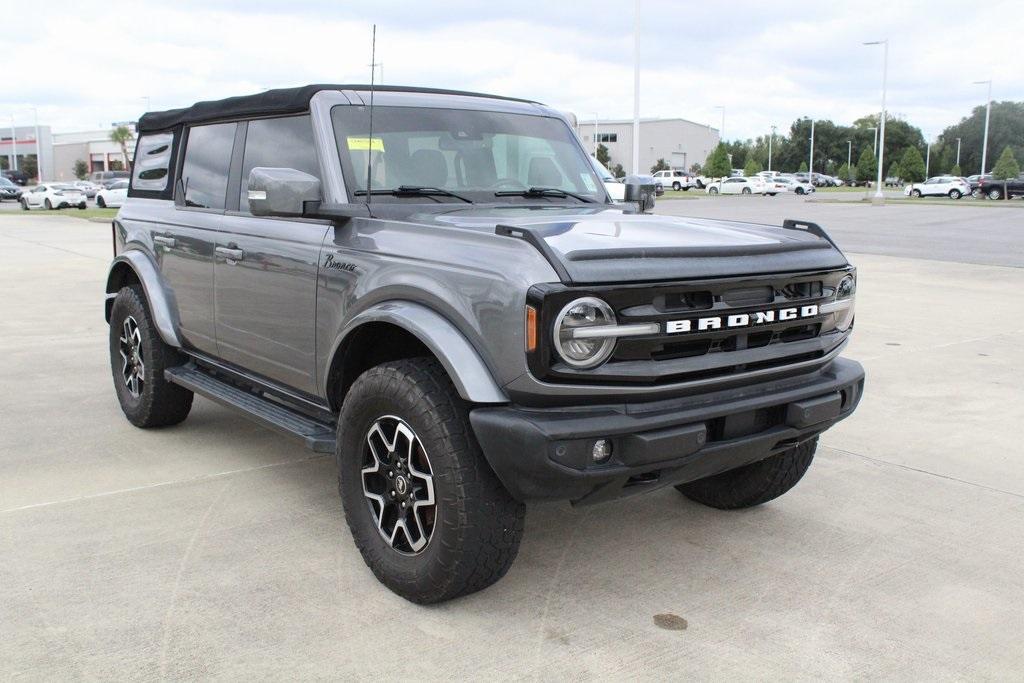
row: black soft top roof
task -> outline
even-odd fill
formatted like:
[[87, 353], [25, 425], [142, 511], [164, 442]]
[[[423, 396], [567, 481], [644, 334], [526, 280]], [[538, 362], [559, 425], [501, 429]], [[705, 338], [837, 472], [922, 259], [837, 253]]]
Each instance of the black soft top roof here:
[[[324, 90], [349, 90], [366, 91], [370, 89], [370, 85], [313, 84], [294, 88], [274, 89], [252, 95], [231, 97], [225, 99], [199, 102], [189, 107], [158, 112], [148, 112], [141, 117], [138, 123], [138, 130], [143, 133], [166, 130], [185, 124], [248, 116], [280, 115], [308, 111], [310, 99], [318, 92]], [[488, 98], [532, 103], [528, 100], [462, 91], [405, 86], [377, 85], [374, 89], [384, 92], [405, 92], [431, 94], [445, 94]]]

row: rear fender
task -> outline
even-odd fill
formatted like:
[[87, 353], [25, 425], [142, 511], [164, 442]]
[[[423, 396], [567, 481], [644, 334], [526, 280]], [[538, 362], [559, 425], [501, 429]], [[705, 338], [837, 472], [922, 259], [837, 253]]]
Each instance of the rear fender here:
[[142, 286], [155, 325], [163, 341], [173, 347], [180, 348], [182, 344], [178, 332], [177, 308], [173, 300], [173, 296], [165, 286], [159, 272], [147, 254], [137, 248], [121, 252], [110, 265], [106, 285], [105, 319], [109, 323], [113, 301], [126, 279], [126, 269], [130, 269]]

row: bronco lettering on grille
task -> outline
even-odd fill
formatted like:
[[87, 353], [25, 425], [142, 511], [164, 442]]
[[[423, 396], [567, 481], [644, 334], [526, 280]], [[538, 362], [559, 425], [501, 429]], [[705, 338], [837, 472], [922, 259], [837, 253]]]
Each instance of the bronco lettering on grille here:
[[733, 329], [794, 320], [817, 316], [820, 312], [817, 304], [804, 306], [746, 313], [678, 320], [669, 321], [665, 323], [665, 334], [674, 334], [706, 331], [724, 329]]

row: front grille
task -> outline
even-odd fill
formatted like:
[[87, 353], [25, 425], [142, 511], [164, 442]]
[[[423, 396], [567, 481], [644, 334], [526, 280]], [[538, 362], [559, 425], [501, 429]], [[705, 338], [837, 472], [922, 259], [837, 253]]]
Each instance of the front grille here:
[[719, 279], [710, 281], [572, 288], [553, 285], [536, 288], [530, 293], [533, 300], [541, 299], [542, 320], [548, 331], [554, 322], [547, 317], [578, 296], [597, 296], [611, 304], [620, 324], [658, 322], [658, 334], [618, 339], [613, 356], [603, 366], [590, 370], [575, 370], [562, 362], [544, 345], [529, 360], [534, 375], [552, 381], [661, 384], [688, 380], [722, 377], [757, 369], [781, 367], [824, 356], [843, 337], [834, 328], [832, 314], [721, 329], [698, 330], [696, 321], [690, 327], [695, 331], [666, 334], [666, 322], [714, 317], [725, 320], [731, 315], [746, 315], [814, 304], [821, 305], [832, 300], [837, 285], [848, 270]]

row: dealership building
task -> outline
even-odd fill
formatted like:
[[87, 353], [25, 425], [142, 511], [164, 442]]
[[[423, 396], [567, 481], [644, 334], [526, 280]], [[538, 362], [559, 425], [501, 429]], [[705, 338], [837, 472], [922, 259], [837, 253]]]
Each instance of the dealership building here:
[[45, 177], [49, 178], [49, 171], [54, 168], [53, 151], [53, 137], [49, 126], [37, 126], [33, 125], [8, 127], [4, 129], [0, 128], [0, 169], [24, 169], [26, 161], [30, 160], [34, 162], [38, 153], [41, 158], [42, 171]]
[[[75, 181], [74, 167], [77, 160], [85, 161], [89, 172], [124, 169], [124, 155], [120, 146], [109, 138], [113, 127], [79, 132], [51, 133], [50, 126], [35, 126], [20, 126], [0, 130], [0, 168], [7, 169], [12, 168], [23, 169], [26, 161], [34, 161], [38, 152], [41, 159], [41, 173], [43, 181]], [[129, 164], [133, 158], [135, 141], [129, 141], [127, 148]], [[114, 125], [126, 125], [135, 134], [135, 123], [122, 123]]]
[[[661, 158], [673, 169], [688, 169], [695, 163], [703, 164], [719, 142], [719, 130], [710, 126], [680, 118], [648, 118], [639, 120], [639, 164], [641, 173], [647, 173]], [[578, 134], [585, 147], [593, 154], [598, 144], [602, 144], [609, 150], [611, 168], [620, 163], [627, 172], [631, 172], [632, 156], [633, 120], [580, 120], [576, 123]]]

